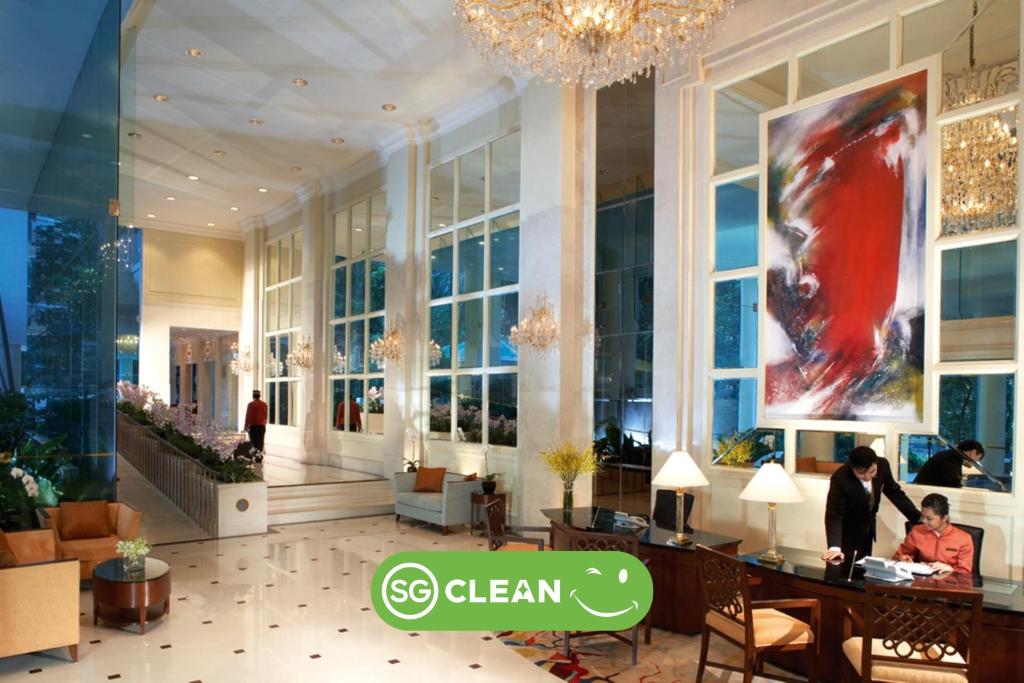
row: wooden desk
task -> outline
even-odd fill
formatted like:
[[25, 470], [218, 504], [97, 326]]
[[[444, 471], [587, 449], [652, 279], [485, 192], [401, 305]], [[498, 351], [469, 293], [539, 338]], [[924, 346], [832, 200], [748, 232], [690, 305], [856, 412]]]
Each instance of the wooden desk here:
[[[694, 542], [682, 547], [668, 544], [675, 535], [675, 531], [653, 526], [639, 530], [614, 526], [614, 511], [597, 507], [573, 508], [572, 515], [565, 519], [561, 508], [541, 510], [549, 519], [581, 529], [609, 533], [640, 534], [640, 560], [647, 560], [654, 587], [654, 601], [651, 608], [653, 626], [667, 630], [688, 634], [699, 634], [702, 628], [702, 598], [696, 552], [696, 544], [702, 544], [730, 555], [737, 555], [740, 539], [697, 530], [687, 536]], [[557, 550], [567, 548], [564, 538], [552, 524], [552, 547]]]
[[[757, 590], [757, 598], [818, 598], [822, 604], [821, 654], [818, 667], [819, 680], [841, 680], [843, 659], [842, 646], [843, 614], [847, 606], [863, 614], [866, 582], [861, 569], [857, 568], [851, 579], [848, 565], [830, 565], [820, 560], [820, 552], [779, 547], [787, 562], [778, 567], [758, 564], [757, 553], [739, 556], [750, 566], [750, 573], [762, 580]], [[1024, 680], [1024, 590], [1021, 585], [1003, 580], [978, 577], [973, 588], [984, 593], [983, 629], [979, 636], [982, 640], [978, 662], [981, 683], [1001, 683]], [[803, 661], [780, 652], [769, 659], [791, 671], [803, 672]], [[921, 584], [934, 589], [936, 581], [925, 579]]]

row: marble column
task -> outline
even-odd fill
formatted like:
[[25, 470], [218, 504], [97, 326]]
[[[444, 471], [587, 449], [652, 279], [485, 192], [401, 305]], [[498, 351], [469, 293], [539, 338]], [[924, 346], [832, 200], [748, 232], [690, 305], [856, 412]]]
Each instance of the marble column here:
[[238, 376], [237, 411], [237, 429], [242, 430], [247, 405], [251, 398], [252, 389], [261, 388], [259, 381], [260, 333], [261, 271], [263, 264], [266, 223], [262, 214], [248, 217], [239, 223], [244, 235], [244, 260], [241, 328], [238, 335], [239, 357], [243, 355], [246, 350], [250, 351], [253, 366], [251, 372], [241, 372]]
[[331, 356], [325, 317], [326, 306], [325, 299], [329, 234], [324, 207], [325, 198], [319, 181], [312, 180], [297, 188], [296, 194], [301, 206], [302, 224], [302, 293], [301, 330], [292, 343], [295, 349], [303, 339], [312, 342], [314, 366], [302, 374], [300, 399], [301, 460], [307, 464], [322, 465], [327, 462], [326, 447], [327, 420], [326, 379]]

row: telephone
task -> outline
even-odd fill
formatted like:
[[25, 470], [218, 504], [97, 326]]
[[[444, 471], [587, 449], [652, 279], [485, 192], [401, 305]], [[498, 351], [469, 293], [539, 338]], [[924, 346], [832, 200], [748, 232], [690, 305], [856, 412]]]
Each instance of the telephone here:
[[930, 575], [935, 572], [929, 566], [921, 563], [900, 562], [871, 556], [862, 559], [865, 570], [865, 576], [872, 579], [889, 582], [897, 582], [913, 580], [916, 574]]
[[624, 512], [616, 511], [614, 515], [614, 522], [616, 526], [622, 526], [639, 528], [649, 526], [649, 524], [643, 517], [637, 516], [631, 516]]

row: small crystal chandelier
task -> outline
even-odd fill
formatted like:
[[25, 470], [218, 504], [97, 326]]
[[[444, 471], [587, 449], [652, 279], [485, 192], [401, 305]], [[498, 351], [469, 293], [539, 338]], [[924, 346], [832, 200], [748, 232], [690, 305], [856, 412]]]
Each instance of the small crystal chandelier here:
[[429, 339], [427, 351], [429, 363], [430, 367], [435, 367], [439, 364], [442, 357], [442, 350], [439, 344], [433, 339]]
[[234, 375], [249, 374], [253, 368], [252, 353], [248, 346], [240, 355], [238, 342], [233, 342], [230, 346], [232, 357], [229, 363], [229, 368]]
[[271, 353], [267, 362], [267, 374], [272, 378], [286, 376], [283, 363], [277, 359], [276, 355]]
[[401, 328], [403, 322], [399, 319], [385, 330], [383, 336], [372, 342], [369, 347], [370, 358], [380, 367], [384, 368], [389, 360], [397, 364], [401, 362], [404, 354], [404, 342]]
[[526, 78], [536, 75], [546, 80], [587, 87], [602, 87], [617, 81], [633, 80], [640, 73], [678, 62], [704, 47], [711, 37], [713, 28], [732, 8], [733, 0], [532, 0], [513, 2], [506, 0], [453, 0], [454, 10], [471, 42], [484, 58], [498, 63], [507, 75]]
[[315, 361], [312, 343], [310, 337], [303, 337], [294, 348], [290, 350], [286, 357], [286, 362], [289, 367], [297, 367], [304, 371], [308, 371], [312, 369]]
[[206, 339], [208, 340], [204, 340], [203, 351], [203, 358], [204, 362], [211, 362], [214, 360], [213, 355], [212, 344], [211, 340]]
[[139, 340], [139, 335], [124, 334], [116, 336], [115, 343], [117, 352], [123, 355], [126, 355], [138, 352]]
[[559, 324], [551, 304], [546, 294], [542, 294], [537, 297], [533, 306], [528, 311], [526, 316], [520, 320], [518, 324], [512, 327], [509, 336], [511, 343], [519, 347], [530, 347], [544, 354], [559, 342]]
[[[946, 125], [942, 130], [942, 236], [1017, 225], [1017, 200], [1018, 112], [1014, 105], [1004, 110], [981, 115]], [[973, 2], [973, 21], [968, 29], [969, 51], [968, 66], [958, 73], [944, 75], [943, 106], [947, 110], [991, 99], [1016, 90], [1019, 82], [1017, 60], [991, 66], [978, 66], [975, 57], [975, 22], [978, 15], [977, 2]]]
[[338, 375], [345, 374], [346, 368], [346, 358], [337, 347], [334, 352], [331, 368], [331, 374]]

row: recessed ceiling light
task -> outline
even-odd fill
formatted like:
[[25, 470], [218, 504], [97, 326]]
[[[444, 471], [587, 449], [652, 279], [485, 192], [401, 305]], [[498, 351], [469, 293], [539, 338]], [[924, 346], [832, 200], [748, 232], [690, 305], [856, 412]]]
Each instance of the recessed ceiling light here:
[[251, 125], [257, 126], [262, 125], [263, 121], [261, 118], [257, 117], [252, 117], [248, 119], [248, 121]]
[[342, 144], [345, 142], [344, 138], [338, 137], [332, 137], [330, 140], [331, 143], [338, 145]]
[[130, 224], [129, 223], [127, 227], [130, 229], [134, 229], [135, 228], [135, 224], [133, 223]]
[[356, 227], [358, 228], [354, 228], [352, 229], [356, 232], [362, 232], [363, 230], [364, 229], [360, 228]]
[[290, 167], [290, 170], [294, 172], [301, 172], [303, 167], [296, 165]]
[[231, 208], [230, 206], [230, 210], [234, 212], [238, 212], [239, 211], [239, 207], [232, 206]]
[[392, 112], [396, 110], [397, 109], [397, 105], [389, 103], [385, 103], [387, 104], [382, 105], [382, 109], [387, 112]]
[[224, 157], [227, 153], [223, 150], [216, 149], [212, 151], [212, 154], [219, 157]]
[[176, 199], [176, 197], [172, 196], [165, 196], [165, 200], [170, 201], [175, 201]]
[[308, 80], [301, 78], [296, 78], [292, 80], [292, 84], [298, 87], [306, 87], [308, 84]]
[[266, 193], [269, 191], [268, 189], [263, 187], [259, 187], [258, 190], [261, 193]]
[[154, 219], [156, 218], [156, 215], [151, 213], [149, 214], [147, 214], [147, 218]]
[[193, 175], [187, 175], [188, 179], [192, 181], [197, 181], [200, 179], [199, 176]]
[[136, 139], [141, 139], [142, 135], [136, 132], [128, 132], [128, 137]]
[[186, 48], [186, 54], [190, 57], [197, 58], [203, 56], [203, 50], [196, 48]]
[[169, 96], [162, 94], [157, 94], [153, 96], [153, 99], [159, 102], [165, 102], [169, 100]]
[[207, 222], [207, 227], [215, 227], [215, 223], [209, 222], [208, 224]]

